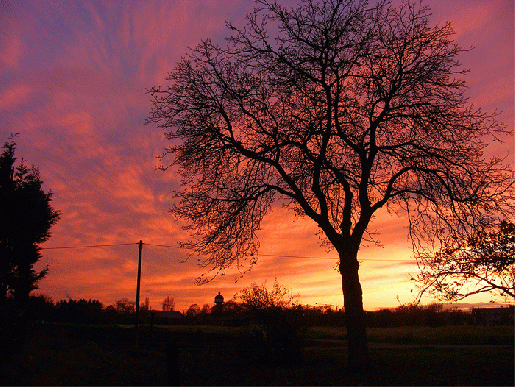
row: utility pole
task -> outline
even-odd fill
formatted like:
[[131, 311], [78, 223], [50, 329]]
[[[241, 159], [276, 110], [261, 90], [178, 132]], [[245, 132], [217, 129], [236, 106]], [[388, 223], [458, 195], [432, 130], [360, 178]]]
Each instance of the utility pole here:
[[139, 300], [140, 296], [140, 292], [141, 270], [142, 248], [143, 243], [141, 239], [138, 244], [139, 246], [139, 250], [138, 271], [137, 279], [136, 300], [136, 345], [139, 350], [139, 315], [140, 305]]

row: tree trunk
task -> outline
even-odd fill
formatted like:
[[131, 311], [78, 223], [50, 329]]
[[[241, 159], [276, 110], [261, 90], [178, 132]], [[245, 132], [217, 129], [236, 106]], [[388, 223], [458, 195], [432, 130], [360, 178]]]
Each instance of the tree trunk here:
[[363, 372], [367, 368], [368, 362], [368, 343], [365, 324], [362, 294], [362, 290], [359, 279], [359, 263], [357, 260], [357, 253], [352, 257], [346, 254], [346, 256], [340, 256], [340, 272], [342, 276], [342, 287], [344, 299], [345, 321], [347, 329], [348, 347], [348, 364], [350, 369], [354, 371]]

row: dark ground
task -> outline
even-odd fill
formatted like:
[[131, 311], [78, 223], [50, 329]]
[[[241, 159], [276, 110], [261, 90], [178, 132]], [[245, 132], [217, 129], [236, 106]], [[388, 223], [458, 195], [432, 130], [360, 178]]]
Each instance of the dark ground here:
[[151, 336], [148, 327], [141, 330], [140, 349], [136, 349], [135, 332], [132, 327], [44, 324], [34, 328], [26, 346], [16, 353], [12, 362], [2, 367], [3, 385], [164, 385], [168, 384], [199, 385], [484, 385], [514, 385], [514, 362], [513, 327], [478, 327], [464, 326], [369, 329], [371, 363], [367, 374], [358, 376], [348, 373], [344, 365], [346, 358], [345, 334], [343, 330], [319, 328], [308, 331], [301, 346], [302, 351], [279, 349], [264, 341], [257, 328], [195, 327], [176, 326], [155, 328]]

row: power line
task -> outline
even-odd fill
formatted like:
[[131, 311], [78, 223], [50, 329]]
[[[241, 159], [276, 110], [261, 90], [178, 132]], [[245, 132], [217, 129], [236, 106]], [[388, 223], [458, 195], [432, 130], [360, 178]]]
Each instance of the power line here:
[[110, 244], [102, 244], [92, 245], [72, 246], [62, 246], [44, 247], [39, 248], [42, 250], [48, 250], [67, 249], [71, 249], [92, 248], [108, 247], [119, 246], [138, 245], [138, 242], [134, 243], [130, 243]]
[[[122, 246], [137, 245], [140, 243], [138, 242], [133, 242], [131, 243], [106, 244], [87, 245], [71, 246], [60, 246], [42, 247], [39, 249], [44, 250], [70, 249], [92, 248], [109, 247]], [[176, 246], [160, 244], [144, 243], [142, 243], [143, 245], [160, 247], [175, 248]]]
[[160, 247], [174, 248], [178, 247], [176, 246], [160, 244], [144, 243], [144, 245]]
[[[64, 246], [42, 247], [41, 250], [48, 250], [71, 249], [95, 248], [139, 245], [139, 242], [132, 242], [130, 243], [106, 244], [87, 245], [71, 246]], [[258, 254], [258, 257], [272, 257], [281, 258], [316, 259], [326, 259], [337, 260], [339, 257], [323, 257], [311, 256], [291, 255], [269, 254]], [[387, 259], [361, 258], [363, 259], [358, 259], [358, 261], [366, 261], [389, 262], [394, 262], [415, 263], [413, 260]], [[142, 243], [142, 245], [155, 247], [176, 248], [177, 246], [161, 244], [146, 243]]]

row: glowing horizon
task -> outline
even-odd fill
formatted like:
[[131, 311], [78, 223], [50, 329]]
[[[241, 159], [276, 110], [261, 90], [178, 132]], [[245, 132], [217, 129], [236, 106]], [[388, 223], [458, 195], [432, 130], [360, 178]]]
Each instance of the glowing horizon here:
[[[298, 218], [278, 206], [265, 218], [259, 235], [261, 248], [259, 263], [242, 277], [236, 268], [200, 287], [193, 282], [207, 270], [198, 267], [196, 258], [186, 259], [188, 252], [178, 249], [177, 245], [186, 235], [179, 222], [168, 214], [171, 198], [170, 191], [179, 184], [172, 171], [155, 171], [156, 158], [167, 144], [161, 129], [143, 123], [150, 110], [150, 97], [144, 92], [153, 86], [167, 84], [163, 79], [189, 48], [208, 37], [221, 43], [228, 34], [224, 20], [243, 26], [245, 14], [253, 8], [253, 2], [202, 0], [183, 0], [172, 2], [146, 1], [124, 2], [12, 2], [0, 7], [0, 141], [5, 142], [10, 133], [18, 133], [16, 157], [40, 168], [44, 189], [53, 191], [53, 206], [62, 212], [61, 219], [51, 230], [53, 236], [41, 247], [112, 245], [98, 248], [44, 249], [38, 267], [49, 265], [49, 274], [40, 283], [38, 293], [58, 299], [98, 299], [107, 306], [124, 297], [135, 300], [138, 241], [144, 242], [140, 301], [149, 296], [152, 307], [157, 309], [167, 295], [175, 298], [177, 310], [185, 310], [192, 304], [211, 304], [220, 290], [226, 300], [253, 282], [272, 284], [275, 278], [299, 297], [302, 304], [342, 306], [341, 279], [336, 269], [336, 253], [320, 245], [316, 226], [307, 219]], [[465, 48], [477, 47], [459, 58], [470, 71], [467, 77], [470, 101], [488, 111], [500, 110], [499, 120], [513, 133], [514, 109], [513, 87], [514, 71], [513, 0], [450, 0], [445, 2], [427, 1], [433, 12], [432, 23], [453, 22], [456, 42]], [[362, 248], [359, 255], [365, 310], [396, 306], [414, 300], [409, 275], [417, 273], [404, 219], [381, 213], [372, 225], [384, 247], [372, 246]], [[492, 144], [488, 153], [505, 156], [513, 166], [513, 138], [507, 138], [504, 144]], [[464, 301], [488, 301], [491, 297], [482, 294]]]

